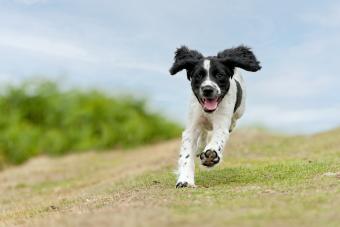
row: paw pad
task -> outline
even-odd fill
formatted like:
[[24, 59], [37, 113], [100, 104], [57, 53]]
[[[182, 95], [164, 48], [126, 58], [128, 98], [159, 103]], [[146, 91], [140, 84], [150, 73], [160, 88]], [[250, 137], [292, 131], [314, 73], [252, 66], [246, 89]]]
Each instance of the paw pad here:
[[202, 165], [206, 166], [207, 167], [212, 167], [218, 163], [219, 163], [220, 159], [216, 151], [212, 150], [208, 150], [206, 151], [201, 153], [200, 156], [201, 161]]

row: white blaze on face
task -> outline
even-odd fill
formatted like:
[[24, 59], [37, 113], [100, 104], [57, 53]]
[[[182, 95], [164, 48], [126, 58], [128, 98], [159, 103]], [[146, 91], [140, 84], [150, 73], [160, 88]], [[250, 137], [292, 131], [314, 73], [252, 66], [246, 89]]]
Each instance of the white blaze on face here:
[[210, 63], [211, 63], [209, 59], [205, 59], [203, 63], [203, 68], [206, 70], [206, 74], [207, 76], [203, 82], [202, 81], [201, 87], [210, 86], [211, 86], [216, 89], [217, 89], [218, 94], [221, 94], [221, 91], [219, 87], [216, 83], [211, 80], [210, 75]]
[[[210, 73], [210, 65], [211, 61], [209, 59], [205, 59], [203, 63], [203, 66], [206, 71], [206, 77], [204, 81], [202, 82], [201, 87], [202, 88], [206, 86], [210, 86], [216, 89], [218, 95], [222, 94], [221, 93], [221, 91], [219, 87], [215, 82], [211, 80]], [[202, 98], [202, 106], [205, 111], [208, 111], [210, 112], [215, 111], [218, 105], [218, 97], [212, 99]], [[200, 89], [200, 92], [202, 92], [202, 89]]]

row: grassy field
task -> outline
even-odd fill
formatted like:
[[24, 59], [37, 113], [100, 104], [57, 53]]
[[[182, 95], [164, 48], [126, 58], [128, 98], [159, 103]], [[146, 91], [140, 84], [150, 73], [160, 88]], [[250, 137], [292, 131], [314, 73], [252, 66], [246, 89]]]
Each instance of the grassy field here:
[[268, 133], [256, 130], [243, 130], [234, 133], [226, 150], [223, 163], [215, 169], [208, 171], [197, 167], [197, 188], [175, 189], [175, 177], [174, 172], [179, 144], [177, 140], [127, 151], [103, 152], [92, 152], [73, 154], [58, 158], [42, 157], [35, 158], [20, 166], [10, 168], [0, 172], [0, 222], [2, 226], [20, 225], [25, 226], [340, 226], [340, 129], [314, 135], [292, 137]]

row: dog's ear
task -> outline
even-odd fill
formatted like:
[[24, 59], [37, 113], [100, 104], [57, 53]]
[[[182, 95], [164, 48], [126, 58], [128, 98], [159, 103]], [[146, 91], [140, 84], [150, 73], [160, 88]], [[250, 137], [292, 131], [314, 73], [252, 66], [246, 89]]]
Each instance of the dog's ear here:
[[195, 50], [191, 50], [185, 46], [181, 46], [183, 47], [178, 48], [175, 53], [174, 62], [172, 66], [169, 71], [171, 75], [174, 75], [185, 68], [187, 71], [187, 76], [190, 81], [190, 72], [197, 63], [202, 59], [203, 59], [203, 55], [197, 51]]
[[234, 48], [227, 49], [223, 51], [218, 53], [217, 57], [219, 61], [225, 64], [234, 68], [237, 67], [241, 68], [245, 70], [255, 72], [261, 69], [260, 62], [258, 61], [253, 53], [250, 48], [242, 45], [241, 46]]

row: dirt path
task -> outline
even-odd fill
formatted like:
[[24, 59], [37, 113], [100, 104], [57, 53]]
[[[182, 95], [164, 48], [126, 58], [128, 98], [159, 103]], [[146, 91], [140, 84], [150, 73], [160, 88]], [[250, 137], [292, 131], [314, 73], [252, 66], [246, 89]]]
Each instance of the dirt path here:
[[[85, 203], [97, 204], [95, 203], [101, 203], [105, 200], [112, 202], [113, 197], [103, 193], [112, 187], [116, 182], [139, 175], [149, 171], [153, 171], [168, 167], [175, 167], [178, 150], [179, 142], [178, 140], [139, 148], [134, 150], [126, 151], [100, 152], [102, 153], [89, 152], [81, 154], [75, 154], [60, 158], [56, 158], [40, 157], [32, 160], [22, 166], [10, 168], [0, 173], [0, 223], [2, 224], [1, 219], [6, 220], [3, 225], [26, 223], [29, 218], [32, 225], [37, 222], [45, 216], [52, 216], [56, 219], [66, 213], [79, 214], [90, 211]], [[115, 199], [124, 201], [125, 197], [131, 197], [128, 195], [118, 194]], [[75, 206], [72, 204], [83, 204], [80, 206]], [[62, 210], [58, 210], [59, 206], [63, 206]], [[65, 203], [70, 203], [70, 205], [65, 206]], [[124, 209], [123, 205], [118, 209]]]

